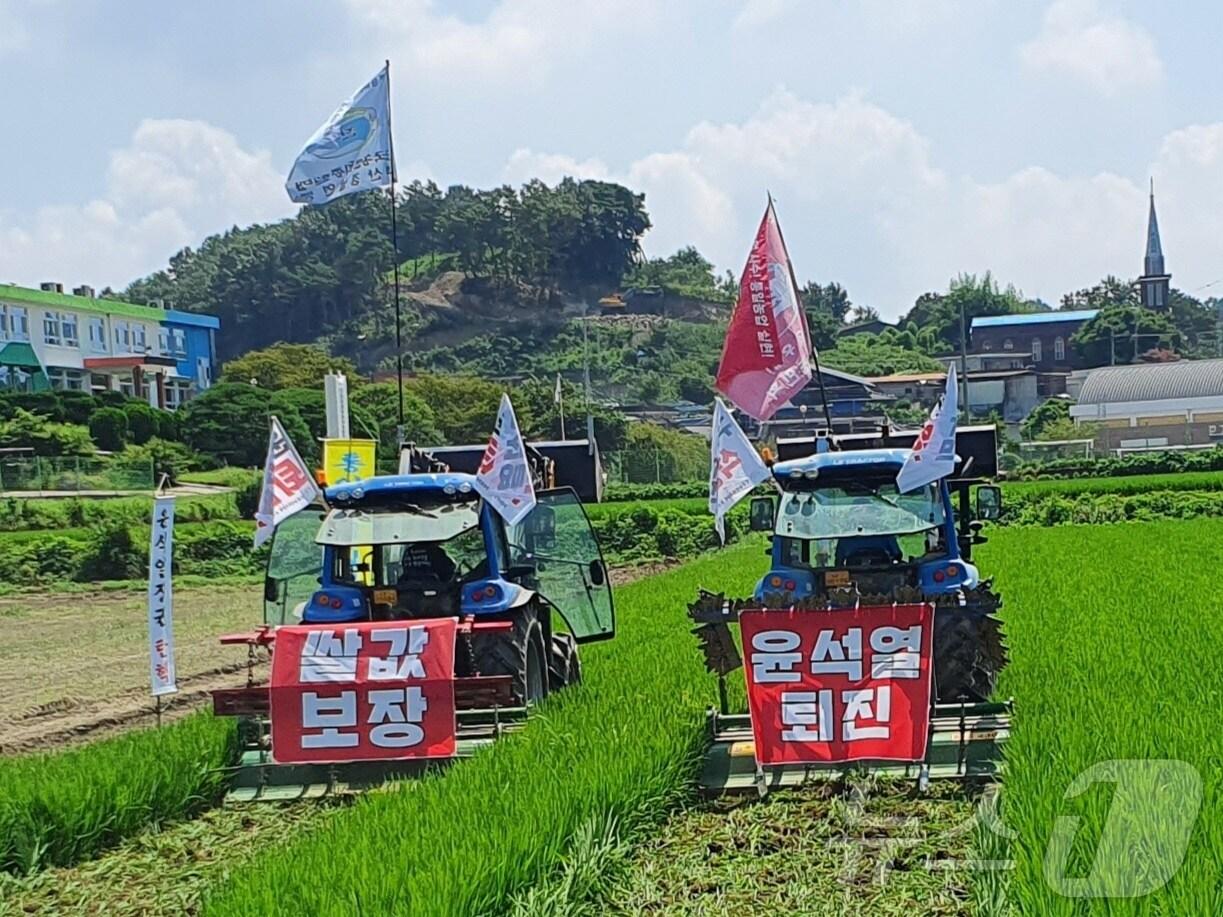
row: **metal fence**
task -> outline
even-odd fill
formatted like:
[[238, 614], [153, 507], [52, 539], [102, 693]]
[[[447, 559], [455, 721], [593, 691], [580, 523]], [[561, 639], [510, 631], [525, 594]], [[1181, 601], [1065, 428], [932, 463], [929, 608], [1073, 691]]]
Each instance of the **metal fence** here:
[[117, 462], [112, 459], [68, 456], [64, 457], [44, 457], [8, 458], [0, 460], [0, 493], [27, 493], [112, 491], [151, 491], [154, 486], [153, 464], [151, 460], [144, 462]]
[[685, 451], [680, 454], [660, 448], [649, 448], [602, 453], [601, 458], [608, 483], [684, 483], [707, 481], [709, 473], [708, 446], [702, 445], [690, 455]]

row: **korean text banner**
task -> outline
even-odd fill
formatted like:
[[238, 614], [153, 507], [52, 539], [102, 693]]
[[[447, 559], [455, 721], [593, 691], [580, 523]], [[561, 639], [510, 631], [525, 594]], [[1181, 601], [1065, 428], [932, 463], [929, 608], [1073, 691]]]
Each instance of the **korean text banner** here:
[[277, 629], [270, 688], [273, 758], [283, 763], [319, 763], [388, 759], [451, 757], [455, 752], [454, 652], [457, 618], [394, 622], [366, 622], [326, 628], [287, 625]]
[[757, 761], [762, 765], [844, 762], [857, 760], [918, 761], [926, 756], [932, 680], [933, 605], [920, 604], [850, 609], [821, 612], [753, 609], [740, 613], [748, 693]]
[[348, 194], [391, 185], [394, 179], [391, 133], [388, 65], [339, 107], [325, 124], [311, 137], [293, 165], [285, 186], [291, 200], [296, 203], [323, 204]]
[[253, 543], [258, 547], [271, 536], [276, 526], [295, 513], [303, 509], [319, 496], [319, 491], [306, 466], [277, 418], [272, 416], [268, 453], [266, 457], [259, 508], [255, 516], [257, 525]]
[[770, 471], [721, 399], [716, 399], [711, 442], [711, 467], [709, 491], [709, 510], [715, 517], [715, 527], [721, 540], [725, 542], [724, 515], [757, 485], [769, 478]]
[[503, 518], [510, 526], [519, 523], [535, 508], [536, 500], [525, 447], [509, 397], [503, 394], [494, 431], [481, 461], [476, 477], [475, 488]]
[[951, 364], [947, 375], [946, 390], [941, 403], [933, 408], [930, 416], [915, 439], [911, 452], [897, 476], [897, 490], [904, 494], [949, 475], [954, 471], [958, 405], [958, 391], [955, 365]]
[[741, 410], [761, 422], [768, 420], [812, 379], [812, 352], [806, 321], [793, 281], [793, 275], [771, 201], [761, 223], [740, 282], [739, 296], [730, 322], [716, 379], [716, 388]]
[[149, 557], [148, 601], [151, 692], [154, 697], [177, 692], [174, 658], [173, 627], [172, 557], [175, 505], [172, 497], [155, 499], [152, 524]]
[[361, 480], [375, 476], [376, 441], [364, 439], [326, 439], [323, 443], [323, 463], [325, 479], [328, 486]]

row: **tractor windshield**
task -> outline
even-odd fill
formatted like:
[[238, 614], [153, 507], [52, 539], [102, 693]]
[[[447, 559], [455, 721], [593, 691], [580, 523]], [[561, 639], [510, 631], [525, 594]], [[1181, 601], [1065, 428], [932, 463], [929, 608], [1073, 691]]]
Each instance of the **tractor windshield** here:
[[833, 539], [868, 536], [917, 534], [940, 526], [945, 520], [942, 502], [936, 486], [928, 485], [906, 494], [897, 492], [894, 478], [876, 478], [853, 481], [832, 479], [798, 491], [787, 491], [782, 496], [775, 529], [777, 535], [800, 539]]
[[333, 509], [327, 516], [316, 539], [319, 544], [337, 546], [430, 542], [446, 541], [479, 525], [479, 500], [462, 502], [396, 502], [385, 506]]

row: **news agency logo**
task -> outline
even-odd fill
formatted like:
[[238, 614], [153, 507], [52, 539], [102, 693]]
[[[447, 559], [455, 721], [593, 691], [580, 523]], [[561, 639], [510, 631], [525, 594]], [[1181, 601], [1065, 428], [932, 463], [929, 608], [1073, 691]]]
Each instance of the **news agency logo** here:
[[1143, 760], [1121, 759], [1100, 762], [1075, 777], [1062, 798], [1067, 801], [1081, 797], [1093, 786], [1102, 782], [1114, 784], [1113, 795], [1087, 876], [1068, 876], [1072, 850], [1084, 819], [1075, 815], [1058, 816], [1044, 855], [1044, 877], [1050, 888], [1059, 895], [1072, 898], [1139, 898], [1159, 890], [1171, 880], [1183, 863], [1202, 802], [1202, 777], [1188, 762], [1168, 759]]

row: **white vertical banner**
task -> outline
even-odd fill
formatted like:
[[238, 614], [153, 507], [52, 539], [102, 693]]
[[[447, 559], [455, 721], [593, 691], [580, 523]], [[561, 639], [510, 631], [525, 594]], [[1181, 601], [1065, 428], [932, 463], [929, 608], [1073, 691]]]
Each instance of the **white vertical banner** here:
[[150, 544], [148, 598], [150, 667], [152, 693], [155, 697], [177, 692], [174, 659], [173, 634], [172, 554], [175, 505], [173, 496], [155, 499]]
[[341, 373], [328, 373], [324, 378], [325, 396], [326, 435], [330, 439], [350, 439], [350, 429], [347, 378]]

